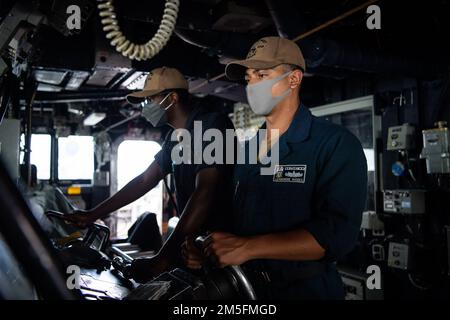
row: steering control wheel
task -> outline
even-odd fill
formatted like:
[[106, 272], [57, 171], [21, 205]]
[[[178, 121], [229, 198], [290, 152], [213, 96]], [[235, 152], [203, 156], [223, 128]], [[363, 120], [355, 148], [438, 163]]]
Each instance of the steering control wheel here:
[[[111, 266], [111, 262], [108, 256], [104, 253], [108, 243], [110, 232], [108, 227], [94, 223], [89, 226], [85, 232], [78, 230], [67, 236], [57, 239], [56, 243], [63, 261], [68, 264], [75, 264], [83, 267], [94, 268], [100, 270], [107, 269]], [[61, 221], [66, 221], [64, 214], [56, 211], [47, 211], [46, 214], [48, 218], [55, 218]]]
[[[235, 265], [233, 266], [228, 266], [218, 270], [224, 270], [222, 271], [229, 283], [233, 285], [234, 289], [242, 295], [242, 298], [249, 300], [255, 300], [257, 299], [255, 291], [252, 285], [245, 274], [241, 267]], [[194, 244], [201, 250], [204, 246], [206, 237], [200, 236], [195, 239]], [[204, 265], [203, 267], [207, 273], [212, 273], [208, 265]]]

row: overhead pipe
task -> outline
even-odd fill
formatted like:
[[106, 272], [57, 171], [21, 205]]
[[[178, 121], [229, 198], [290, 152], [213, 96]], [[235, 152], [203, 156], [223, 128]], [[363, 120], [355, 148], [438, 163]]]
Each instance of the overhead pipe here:
[[[318, 36], [311, 36], [298, 42], [304, 54], [308, 68], [314, 70], [317, 66], [336, 67], [356, 71], [373, 73], [392, 74], [402, 74], [412, 76], [424, 76], [436, 74], [449, 68], [434, 61], [426, 61], [409, 57], [403, 57], [390, 54], [371, 48], [365, 48], [351, 44], [344, 44]], [[274, 0], [266, 0], [267, 7], [280, 36], [293, 39], [299, 34], [305, 32], [304, 25], [300, 22], [306, 20], [290, 7], [287, 11], [285, 4]]]
[[[390, 74], [410, 76], [429, 76], [448, 71], [448, 66], [442, 63], [409, 57], [405, 57], [384, 52], [378, 49], [368, 48], [353, 44], [346, 44], [315, 35], [311, 35], [298, 41], [307, 62], [307, 72], [320, 74], [324, 67], [334, 69], [338, 69], [340, 73], [347, 71], [381, 74]], [[176, 29], [175, 33], [179, 38], [188, 43], [212, 51], [217, 54], [229, 58], [243, 58], [251, 46], [257, 39], [252, 36], [230, 32], [226, 33], [214, 31], [200, 31]], [[305, 20], [300, 13], [294, 10], [284, 2], [273, 0], [266, 0], [267, 6], [279, 36], [291, 39], [296, 38], [299, 34], [306, 33], [306, 27]]]
[[72, 92], [41, 92], [37, 93], [34, 103], [37, 104], [55, 104], [62, 103], [64, 104], [78, 102], [89, 102], [93, 100], [104, 101], [116, 101], [125, 100], [125, 96], [130, 92], [127, 90], [116, 90], [114, 91], [88, 91], [80, 92], [82, 91]]
[[174, 32], [179, 38], [187, 43], [209, 51], [220, 56], [225, 56], [229, 58], [241, 58], [245, 56], [248, 50], [253, 43], [259, 39], [256, 36], [231, 32], [207, 31], [199, 31], [177, 28]]
[[[293, 37], [292, 31], [295, 30], [298, 32], [302, 32], [306, 31], [305, 20], [303, 16], [297, 11], [292, 11], [292, 1], [280, 3], [280, 1], [276, 2], [274, 1], [266, 0], [266, 5], [273, 22], [280, 37], [292, 39]], [[282, 17], [288, 16], [286, 15], [290, 15], [290, 19], [286, 21], [282, 21]]]

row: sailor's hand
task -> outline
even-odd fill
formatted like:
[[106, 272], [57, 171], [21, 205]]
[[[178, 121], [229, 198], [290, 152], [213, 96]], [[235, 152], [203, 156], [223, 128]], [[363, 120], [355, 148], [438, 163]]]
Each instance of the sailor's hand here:
[[64, 219], [74, 225], [80, 228], [85, 228], [96, 221], [97, 220], [93, 213], [91, 211], [81, 210], [77, 210], [73, 212], [74, 213], [64, 215]]
[[195, 269], [200, 269], [205, 260], [205, 258], [201, 251], [196, 247], [192, 238], [191, 237], [187, 237], [185, 241], [182, 245], [182, 256], [185, 264], [188, 268]]
[[251, 255], [248, 249], [248, 238], [234, 235], [229, 233], [221, 232], [212, 232], [205, 240], [205, 247], [204, 251], [208, 259], [209, 259], [219, 267], [225, 267], [231, 265], [239, 265], [251, 259]]
[[159, 255], [156, 255], [150, 258], [140, 258], [133, 260], [129, 269], [130, 276], [138, 282], [142, 283], [146, 282], [159, 275], [168, 269], [169, 265], [168, 261]]

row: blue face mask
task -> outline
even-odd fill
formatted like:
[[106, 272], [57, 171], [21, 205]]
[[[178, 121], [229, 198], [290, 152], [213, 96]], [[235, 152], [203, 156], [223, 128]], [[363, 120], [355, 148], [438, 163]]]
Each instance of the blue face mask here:
[[263, 80], [255, 84], [251, 84], [247, 85], [246, 90], [249, 105], [255, 114], [264, 116], [270, 114], [270, 113], [276, 105], [292, 91], [292, 89], [288, 89], [282, 94], [278, 96], [272, 96], [272, 89], [273, 85], [289, 75], [291, 72], [289, 71], [282, 75], [273, 79]]
[[174, 104], [172, 103], [166, 107], [161, 106], [170, 95], [172, 93], [168, 93], [161, 102], [157, 103], [149, 99], [145, 99], [141, 104], [143, 108], [142, 109], [141, 115], [155, 127], [159, 127], [163, 126], [167, 124], [167, 115], [166, 111]]

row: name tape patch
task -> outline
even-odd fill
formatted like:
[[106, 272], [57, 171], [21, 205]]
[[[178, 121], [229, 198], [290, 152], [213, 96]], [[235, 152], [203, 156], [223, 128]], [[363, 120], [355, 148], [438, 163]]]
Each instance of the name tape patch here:
[[304, 183], [306, 176], [307, 165], [276, 165], [273, 177], [273, 182], [287, 182]]

